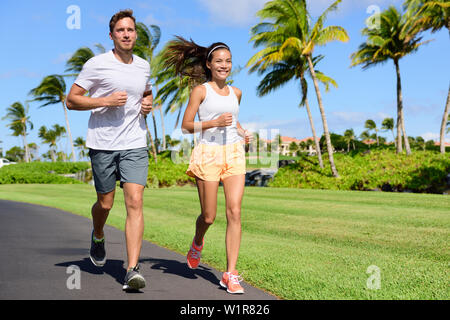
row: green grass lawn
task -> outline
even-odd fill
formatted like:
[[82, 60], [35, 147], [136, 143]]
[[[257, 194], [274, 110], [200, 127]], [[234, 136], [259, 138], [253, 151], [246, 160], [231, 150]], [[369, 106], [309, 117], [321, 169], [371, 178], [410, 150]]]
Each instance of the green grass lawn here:
[[[245, 193], [242, 212], [243, 236], [238, 268], [247, 282], [272, 293], [283, 299], [450, 299], [449, 289], [450, 197], [440, 195], [334, 191], [248, 187]], [[200, 210], [196, 188], [191, 187], [178, 187], [165, 189], [145, 189], [145, 239], [184, 255], [189, 248], [194, 232], [194, 222]], [[89, 217], [95, 194], [93, 187], [86, 185], [0, 185], [0, 198], [51, 206]], [[224, 236], [226, 223], [223, 191], [220, 187], [217, 219], [208, 232], [202, 261], [220, 270], [225, 270], [226, 264]], [[120, 229], [124, 229], [125, 215], [122, 192], [119, 192], [107, 223]], [[371, 274], [365, 273], [370, 265], [376, 265], [381, 271], [381, 288], [377, 290], [368, 290], [366, 283]]]

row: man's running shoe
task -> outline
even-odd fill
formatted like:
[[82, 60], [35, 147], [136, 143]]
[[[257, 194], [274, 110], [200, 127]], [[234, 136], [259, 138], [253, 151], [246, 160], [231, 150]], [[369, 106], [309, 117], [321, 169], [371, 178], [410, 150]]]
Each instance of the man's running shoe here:
[[226, 288], [228, 293], [233, 294], [243, 294], [244, 290], [240, 283], [243, 280], [241, 276], [239, 276], [237, 271], [232, 271], [234, 272], [227, 272], [223, 273], [222, 280], [220, 281], [220, 285], [224, 288]]
[[128, 270], [124, 281], [123, 290], [138, 290], [144, 288], [146, 284], [144, 277], [139, 273], [139, 265], [136, 265], [135, 267]]
[[94, 231], [92, 231], [91, 238], [90, 259], [95, 266], [100, 267], [104, 266], [104, 265], [106, 261], [105, 242], [104, 238], [101, 240], [95, 240], [94, 237]]
[[199, 247], [195, 244], [195, 240], [193, 240], [190, 250], [188, 251], [187, 258], [187, 264], [190, 269], [196, 269], [198, 266], [200, 262], [201, 254], [201, 252], [204, 246], [204, 239], [201, 247]]

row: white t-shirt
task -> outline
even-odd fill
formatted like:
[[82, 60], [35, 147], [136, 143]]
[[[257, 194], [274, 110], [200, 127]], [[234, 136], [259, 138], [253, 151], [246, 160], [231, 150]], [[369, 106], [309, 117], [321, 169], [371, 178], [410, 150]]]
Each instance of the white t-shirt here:
[[232, 87], [228, 85], [229, 93], [227, 96], [223, 96], [217, 93], [207, 82], [203, 84], [206, 89], [206, 94], [205, 98], [199, 107], [198, 112], [199, 122], [207, 121], [215, 119], [224, 113], [228, 112], [232, 114], [232, 123], [230, 126], [222, 127], [215, 127], [208, 129], [202, 131], [200, 137], [200, 144], [215, 145], [226, 145], [235, 143], [243, 140], [243, 138], [238, 134], [237, 125], [239, 110], [239, 101]]
[[148, 62], [134, 54], [132, 64], [126, 64], [119, 61], [112, 50], [89, 59], [85, 64], [75, 83], [89, 92], [92, 98], [105, 97], [115, 92], [122, 91], [127, 91], [127, 101], [125, 105], [120, 107], [106, 107], [93, 109], [89, 120], [86, 144], [88, 148], [100, 150], [125, 150], [146, 147], [146, 129], [144, 116], [140, 112], [144, 91], [151, 90], [150, 77], [150, 67]]

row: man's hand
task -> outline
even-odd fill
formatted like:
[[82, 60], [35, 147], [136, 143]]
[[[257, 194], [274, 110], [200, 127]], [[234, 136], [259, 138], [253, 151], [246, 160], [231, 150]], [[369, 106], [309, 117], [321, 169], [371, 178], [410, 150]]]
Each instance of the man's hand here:
[[152, 95], [148, 95], [142, 99], [141, 110], [141, 114], [146, 115], [150, 113], [153, 107], [153, 97]]
[[115, 92], [105, 98], [106, 104], [109, 107], [114, 107], [123, 106], [126, 104], [127, 100], [127, 94], [125, 91], [121, 91], [119, 92]]

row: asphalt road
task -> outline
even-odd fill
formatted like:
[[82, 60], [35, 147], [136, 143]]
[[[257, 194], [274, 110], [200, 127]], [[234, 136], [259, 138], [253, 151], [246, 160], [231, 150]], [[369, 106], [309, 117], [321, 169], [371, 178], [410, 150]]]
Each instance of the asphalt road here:
[[229, 295], [219, 284], [222, 273], [202, 263], [197, 270], [190, 270], [186, 265], [184, 256], [144, 241], [140, 258], [141, 272], [146, 279], [147, 287], [138, 292], [127, 293], [121, 290], [126, 271], [124, 265], [126, 256], [124, 232], [108, 226], [105, 226], [107, 261], [103, 268], [97, 268], [90, 262], [89, 255], [90, 239], [92, 224], [90, 219], [52, 208], [22, 203], [0, 200], [0, 299], [10, 299], [14, 300], [31, 299], [71, 300], [75, 299], [118, 300], [135, 300], [139, 299], [162, 300], [275, 300], [275, 297], [244, 282], [245, 295]]

